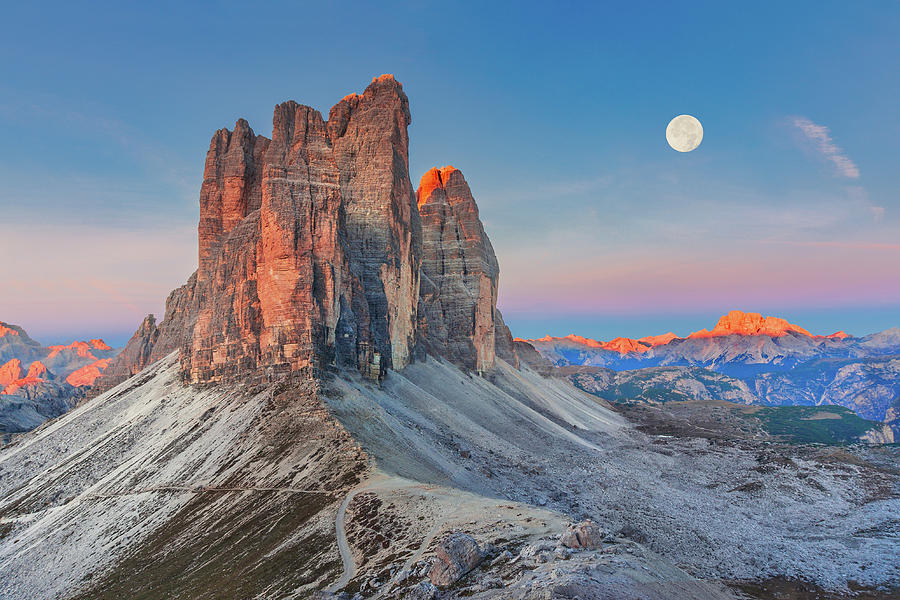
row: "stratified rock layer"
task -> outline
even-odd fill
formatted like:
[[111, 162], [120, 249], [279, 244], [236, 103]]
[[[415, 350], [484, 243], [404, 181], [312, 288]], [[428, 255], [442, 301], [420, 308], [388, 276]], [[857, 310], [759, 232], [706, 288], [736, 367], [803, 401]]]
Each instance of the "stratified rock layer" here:
[[[463, 174], [451, 165], [440, 169], [434, 167], [422, 177], [417, 194], [417, 203], [422, 222], [423, 244], [420, 291], [422, 303], [419, 324], [422, 341], [429, 353], [444, 357], [465, 368], [481, 371], [493, 368], [496, 352], [496, 305], [499, 268], [493, 249], [480, 221], [477, 206]], [[504, 351], [511, 352], [511, 339], [506, 343], [507, 330], [503, 335]]]
[[178, 348], [183, 380], [193, 383], [269, 378], [282, 373], [307, 370], [311, 373], [333, 364], [356, 366], [370, 378], [380, 378], [387, 368], [403, 369], [422, 348], [476, 371], [491, 369], [497, 354], [517, 366], [512, 339], [496, 308], [498, 269], [496, 258], [479, 219], [477, 206], [461, 173], [451, 168], [429, 172], [416, 204], [409, 176], [407, 128], [410, 122], [408, 100], [400, 84], [389, 74], [374, 79], [364, 92], [347, 96], [331, 109], [327, 122], [317, 110], [289, 101], [275, 107], [272, 140], [254, 133], [246, 121], [238, 120], [233, 131], [222, 129], [214, 134], [208, 151], [200, 197], [199, 267], [195, 276], [169, 298], [165, 319], [158, 325], [149, 317], [95, 386], [97, 391], [108, 389]]
[[346, 218], [347, 245], [351, 264], [360, 277], [368, 306], [374, 347], [391, 367], [400, 369], [410, 362], [416, 334], [416, 315], [419, 291], [419, 266], [421, 251], [420, 226], [409, 175], [408, 142], [407, 128], [411, 121], [408, 100], [399, 83], [390, 75], [381, 75], [363, 93], [348, 95], [330, 110], [328, 125], [328, 134], [340, 174], [340, 184]]
[[388, 367], [402, 368], [409, 362], [415, 344], [421, 246], [419, 221], [408, 173], [408, 102], [401, 86], [390, 74], [374, 79], [364, 93], [347, 96], [332, 109], [327, 122], [317, 110], [289, 101], [275, 107], [272, 140], [255, 134], [246, 121], [239, 119], [233, 131], [220, 130], [213, 136], [207, 156], [200, 201], [199, 267], [195, 277], [171, 298], [162, 324], [145, 321], [118, 360], [114, 361], [96, 389], [107, 389], [175, 349], [179, 349], [183, 378], [190, 382], [211, 382], [319, 368], [336, 362], [356, 366], [376, 378]]

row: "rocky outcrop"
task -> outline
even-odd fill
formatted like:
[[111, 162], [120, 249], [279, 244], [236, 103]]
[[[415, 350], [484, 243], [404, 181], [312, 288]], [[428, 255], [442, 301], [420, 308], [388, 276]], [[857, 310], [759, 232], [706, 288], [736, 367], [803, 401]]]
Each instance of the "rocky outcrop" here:
[[149, 317], [95, 386], [97, 392], [107, 389], [178, 348], [183, 380], [194, 383], [242, 380], [307, 370], [310, 374], [334, 364], [357, 366], [367, 377], [380, 378], [387, 368], [402, 369], [421, 348], [479, 372], [491, 368], [497, 355], [515, 366], [518, 362], [510, 334], [496, 308], [498, 268], [496, 258], [479, 219], [477, 206], [461, 173], [451, 167], [429, 173], [438, 184], [429, 188], [428, 175], [416, 201], [408, 173], [409, 103], [400, 84], [390, 74], [375, 78], [362, 94], [349, 94], [331, 109], [327, 122], [317, 110], [289, 101], [275, 107], [272, 140], [254, 133], [247, 122], [239, 119], [233, 131], [222, 129], [214, 134], [208, 150], [200, 196], [199, 265], [196, 276], [170, 298], [164, 320], [158, 325]]
[[513, 339], [514, 351], [518, 359], [520, 365], [526, 366], [540, 374], [548, 376], [552, 374], [555, 367], [550, 361], [543, 357], [541, 353], [530, 343], [521, 339]]
[[154, 315], [150, 314], [146, 317], [120, 354], [112, 361], [101, 378], [96, 383], [96, 388], [95, 392], [100, 393], [127, 379], [141, 370], [151, 362], [151, 358], [159, 333]]
[[[467, 183], [460, 171], [451, 166], [433, 168], [422, 177], [417, 194], [417, 203], [422, 225], [423, 244], [420, 292], [422, 303], [419, 319], [419, 328], [423, 343], [428, 353], [444, 357], [465, 368], [481, 372], [493, 367], [496, 354], [497, 323], [498, 319], [496, 305], [499, 271], [497, 260], [479, 217], [477, 206]], [[512, 345], [504, 325], [501, 346], [508, 356]]]
[[51, 374], [43, 363], [39, 361], [34, 361], [29, 367], [26, 377], [45, 378], [49, 378]]
[[0, 388], [4, 387], [22, 377], [22, 370], [21, 361], [18, 359], [11, 359], [0, 367]]
[[810, 332], [781, 318], [769, 316], [764, 317], [759, 313], [748, 313], [738, 310], [734, 310], [720, 318], [712, 332], [705, 329], [692, 333], [689, 337], [694, 338], [712, 337], [732, 335], [760, 335], [774, 337], [782, 336], [792, 332], [807, 336], [812, 337]]
[[207, 155], [200, 195], [200, 221], [198, 227], [199, 251], [199, 265], [198, 276], [205, 281], [213, 271], [210, 263], [221, 249], [221, 242], [249, 213], [259, 209], [262, 201], [262, 176], [264, 169], [264, 158], [269, 142], [267, 138], [255, 135], [246, 120], [238, 119], [233, 132], [223, 128], [213, 135]]
[[360, 278], [368, 307], [368, 317], [374, 348], [386, 362], [386, 366], [400, 369], [409, 363], [414, 343], [419, 289], [419, 266], [421, 251], [420, 226], [409, 175], [408, 142], [407, 128], [411, 121], [408, 100], [400, 84], [389, 74], [375, 78], [362, 95], [349, 94], [329, 112], [328, 132], [334, 151], [334, 158], [340, 172], [348, 252], [351, 264]]
[[519, 357], [516, 348], [513, 337], [509, 328], [505, 323], [499, 309], [495, 309], [494, 315], [495, 317], [495, 351], [496, 357], [501, 359], [518, 369], [520, 365]]
[[40, 343], [30, 338], [26, 332], [21, 327], [0, 321], [0, 364], [5, 363], [12, 359], [16, 358], [26, 364], [31, 360], [35, 360], [42, 356], [46, 353]]
[[564, 546], [573, 549], [594, 549], [602, 546], [604, 535], [600, 528], [590, 520], [586, 520], [570, 527], [560, 536], [560, 543]]
[[99, 359], [93, 363], [80, 368], [69, 374], [66, 378], [67, 383], [75, 387], [82, 387], [91, 386], [98, 379], [109, 364], [110, 359]]
[[481, 563], [484, 557], [480, 548], [473, 536], [460, 532], [453, 532], [438, 545], [435, 551], [436, 559], [429, 574], [430, 581], [436, 586], [445, 587], [457, 581]]

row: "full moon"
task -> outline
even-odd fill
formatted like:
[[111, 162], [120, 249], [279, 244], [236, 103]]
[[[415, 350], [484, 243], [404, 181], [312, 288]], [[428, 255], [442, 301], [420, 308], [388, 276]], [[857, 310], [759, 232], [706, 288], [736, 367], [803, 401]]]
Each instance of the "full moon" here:
[[675, 150], [681, 152], [689, 152], [697, 148], [701, 142], [703, 137], [703, 129], [701, 124], [698, 119], [690, 115], [684, 114], [675, 117], [669, 123], [666, 129], [666, 139], [670, 146]]

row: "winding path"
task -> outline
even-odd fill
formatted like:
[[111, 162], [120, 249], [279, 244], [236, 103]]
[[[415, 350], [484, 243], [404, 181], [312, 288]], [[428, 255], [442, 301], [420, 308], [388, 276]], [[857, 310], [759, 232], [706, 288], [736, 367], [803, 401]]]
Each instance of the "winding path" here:
[[346, 535], [345, 521], [346, 509], [356, 494], [367, 489], [373, 484], [373, 480], [369, 479], [351, 490], [344, 499], [338, 509], [335, 524], [337, 543], [343, 566], [343, 572], [340, 578], [334, 583], [325, 589], [326, 592], [333, 593], [345, 587], [355, 575], [356, 569], [355, 563]]
[[[352, 489], [344, 499], [338, 509], [335, 522], [335, 526], [338, 548], [343, 566], [343, 573], [339, 579], [323, 591], [330, 593], [334, 593], [345, 587], [356, 574], [356, 566], [346, 534], [346, 510], [352, 500], [358, 493], [371, 490], [390, 491], [404, 488], [421, 487], [428, 487], [418, 482], [383, 474], [376, 474]], [[416, 554], [408, 560], [404, 566], [406, 569], [422, 555], [443, 525], [443, 521], [434, 527], [421, 546]], [[381, 589], [385, 590], [390, 587], [386, 585]]]

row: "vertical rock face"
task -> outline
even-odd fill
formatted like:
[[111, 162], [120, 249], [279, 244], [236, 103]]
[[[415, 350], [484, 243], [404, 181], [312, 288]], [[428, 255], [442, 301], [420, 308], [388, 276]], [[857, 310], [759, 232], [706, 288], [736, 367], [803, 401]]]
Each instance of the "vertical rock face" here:
[[158, 326], [150, 316], [95, 386], [101, 392], [178, 348], [184, 380], [196, 383], [243, 379], [339, 364], [358, 366], [368, 377], [379, 378], [387, 368], [401, 369], [409, 363], [422, 333], [426, 349], [474, 370], [490, 369], [496, 353], [516, 364], [512, 340], [496, 308], [498, 266], [466, 181], [456, 169], [432, 170], [419, 193], [418, 207], [409, 177], [408, 143], [409, 103], [401, 85], [389, 74], [374, 79], [362, 94], [350, 94], [331, 109], [327, 122], [318, 111], [291, 101], [275, 106], [272, 139], [255, 134], [244, 119], [214, 134], [207, 155], [200, 197], [199, 268], [186, 285], [171, 294], [164, 319]]
[[389, 75], [376, 78], [362, 95], [350, 94], [333, 108], [327, 123], [318, 111], [291, 101], [275, 107], [272, 140], [255, 134], [244, 119], [237, 122], [233, 131], [220, 130], [213, 136], [207, 156], [200, 202], [199, 269], [190, 282], [170, 297], [166, 317], [158, 327], [147, 320], [97, 387], [107, 387], [178, 347], [184, 378], [191, 382], [210, 382], [313, 368], [336, 362], [355, 365], [377, 378], [390, 365], [399, 368], [408, 363], [414, 343], [421, 244], [418, 218], [408, 174], [408, 102], [400, 84]]
[[210, 262], [215, 256], [223, 237], [233, 229], [251, 212], [261, 207], [261, 180], [264, 169], [263, 161], [269, 140], [255, 134], [244, 119], [239, 119], [233, 132], [223, 128], [214, 134], [207, 154], [200, 196], [200, 221], [198, 226], [200, 279], [205, 280], [210, 274]]
[[340, 317], [342, 295], [350, 302], [350, 274], [342, 237], [340, 179], [328, 138], [326, 124], [317, 110], [291, 102], [276, 106], [273, 128], [273, 137], [267, 156], [267, 170], [263, 182], [263, 195], [259, 226], [260, 240], [256, 267], [260, 302], [260, 353], [264, 363], [289, 370], [296, 370], [314, 363], [317, 358], [329, 363], [334, 358], [337, 322]]
[[389, 74], [375, 79], [362, 95], [350, 94], [330, 110], [328, 125], [329, 136], [334, 148], [334, 157], [340, 172], [341, 191], [343, 196], [350, 262], [358, 271], [368, 304], [374, 346], [389, 366], [398, 369], [409, 363], [415, 336], [419, 281], [420, 227], [409, 176], [408, 141], [407, 128], [410, 122], [409, 104], [401, 85]]
[[[461, 172], [449, 165], [441, 169], [433, 168], [422, 177], [417, 194], [417, 202], [423, 230], [423, 253], [421, 269], [421, 285], [422, 313], [419, 319], [422, 341], [429, 353], [445, 357], [466, 368], [481, 371], [493, 368], [496, 353], [497, 321], [496, 303], [499, 268], [495, 254], [479, 218], [477, 205]], [[501, 345], [504, 352], [512, 352], [512, 343], [504, 326]]]
[[495, 352], [497, 357], [502, 359], [517, 369], [520, 367], [519, 357], [513, 337], [510, 330], [503, 319], [499, 309], [495, 309]]

